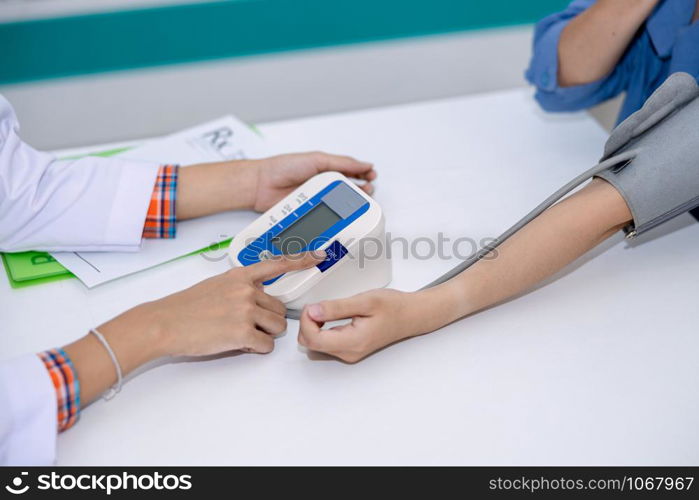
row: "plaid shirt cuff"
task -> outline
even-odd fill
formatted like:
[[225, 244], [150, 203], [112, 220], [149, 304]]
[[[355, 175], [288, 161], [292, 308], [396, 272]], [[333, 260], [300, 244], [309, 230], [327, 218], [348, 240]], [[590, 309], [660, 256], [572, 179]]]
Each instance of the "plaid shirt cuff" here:
[[61, 432], [66, 430], [72, 426], [77, 420], [80, 412], [80, 386], [76, 371], [71, 361], [63, 349], [58, 348], [42, 352], [38, 355], [44, 364], [48, 372], [56, 392], [57, 403], [58, 431]]
[[179, 166], [175, 165], [163, 165], [159, 169], [147, 214], [143, 234], [143, 238], [174, 238], [176, 235], [176, 194]]

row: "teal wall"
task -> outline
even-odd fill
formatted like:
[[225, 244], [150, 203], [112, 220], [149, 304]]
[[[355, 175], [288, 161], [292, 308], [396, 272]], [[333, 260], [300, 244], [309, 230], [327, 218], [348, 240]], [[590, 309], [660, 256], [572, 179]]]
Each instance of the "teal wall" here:
[[300, 49], [529, 23], [565, 5], [567, 0], [245, 0], [220, 1], [19, 22], [0, 23], [0, 84], [6, 84], [85, 74]]

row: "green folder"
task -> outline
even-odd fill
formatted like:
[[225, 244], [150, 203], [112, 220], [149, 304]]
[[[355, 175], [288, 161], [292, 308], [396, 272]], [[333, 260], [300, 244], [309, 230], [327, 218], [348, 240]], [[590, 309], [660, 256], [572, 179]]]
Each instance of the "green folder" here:
[[[75, 277], [72, 273], [56, 261], [49, 253], [32, 251], [28, 252], [0, 254], [7, 274], [11, 288], [19, 288], [62, 280]], [[181, 258], [206, 252], [228, 248], [233, 238], [225, 240], [182, 256]]]
[[[75, 277], [72, 273], [55, 260], [50, 254], [43, 252], [30, 251], [15, 253], [0, 253], [11, 288], [19, 288], [51, 282]], [[131, 148], [127, 147], [67, 158], [71, 159], [86, 156], [98, 156], [105, 157], [114, 156]], [[218, 250], [229, 246], [231, 239], [224, 241], [196, 251], [187, 255], [192, 255], [208, 251]]]
[[10, 285], [14, 288], [19, 288], [32, 285], [50, 282], [73, 277], [75, 276], [50, 256], [47, 252], [33, 252], [7, 253], [2, 254], [2, 260], [7, 273]]

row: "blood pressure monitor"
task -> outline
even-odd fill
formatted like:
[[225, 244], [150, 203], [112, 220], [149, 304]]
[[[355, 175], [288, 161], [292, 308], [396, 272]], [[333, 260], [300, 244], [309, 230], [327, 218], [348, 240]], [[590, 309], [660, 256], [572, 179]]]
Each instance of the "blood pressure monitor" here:
[[326, 250], [326, 260], [311, 268], [281, 275], [265, 282], [265, 292], [286, 304], [289, 309], [301, 309], [305, 304], [350, 296], [365, 291], [386, 286], [391, 280], [391, 266], [386, 249], [384, 216], [378, 203], [340, 173], [328, 172], [316, 175], [270, 209], [249, 226], [235, 236], [229, 248], [229, 256], [234, 266], [248, 266], [276, 256], [320, 249]]

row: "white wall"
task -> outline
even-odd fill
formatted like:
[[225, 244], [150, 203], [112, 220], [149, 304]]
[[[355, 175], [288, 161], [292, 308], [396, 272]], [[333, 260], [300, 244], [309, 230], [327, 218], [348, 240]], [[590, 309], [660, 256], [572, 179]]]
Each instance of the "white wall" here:
[[302, 51], [72, 78], [0, 87], [0, 91], [13, 103], [19, 115], [25, 140], [41, 148], [53, 148], [150, 136], [164, 133], [227, 113], [233, 113], [252, 123], [442, 97], [524, 85], [523, 72], [528, 62], [530, 47], [530, 28], [521, 27]]
[[231, 112], [251, 123], [445, 97], [525, 85], [523, 74], [530, 56], [531, 27], [517, 27], [295, 52], [62, 79], [20, 85], [0, 86], [0, 90], [15, 106], [20, 119], [24, 139], [39, 148], [57, 148], [131, 139], [162, 134]]

